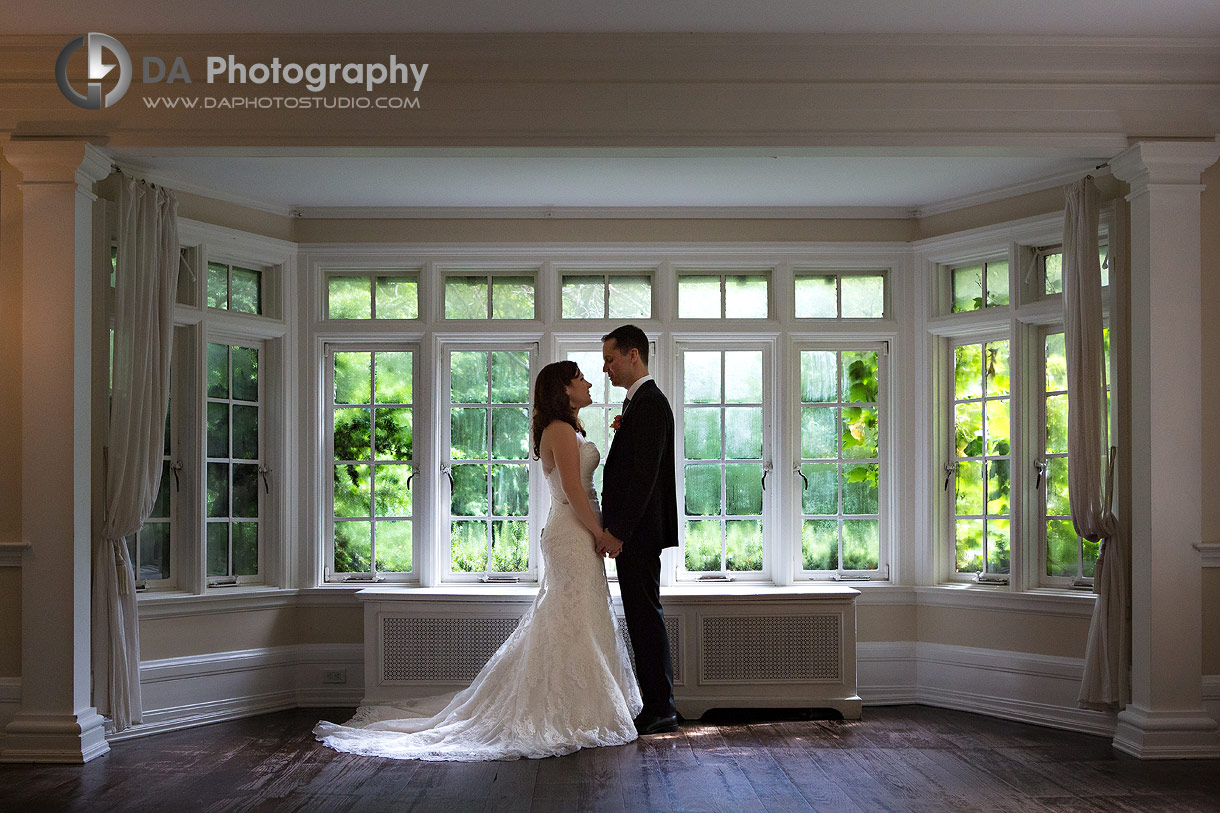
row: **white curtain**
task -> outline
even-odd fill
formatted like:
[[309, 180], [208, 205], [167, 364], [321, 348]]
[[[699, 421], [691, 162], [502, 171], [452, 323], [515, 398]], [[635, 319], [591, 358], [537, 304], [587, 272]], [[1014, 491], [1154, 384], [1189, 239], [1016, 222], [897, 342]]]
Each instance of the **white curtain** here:
[[1102, 542], [1094, 577], [1094, 591], [1098, 596], [1091, 622], [1086, 650], [1084, 676], [1078, 700], [1082, 707], [1109, 710], [1122, 709], [1129, 699], [1130, 622], [1129, 617], [1130, 585], [1129, 551], [1112, 511], [1114, 449], [1103, 448], [1107, 415], [1098, 237], [1099, 215], [1099, 192], [1090, 176], [1065, 188], [1065, 223], [1063, 245], [1063, 295], [1068, 384], [1068, 482], [1071, 513], [1077, 533], [1089, 540]]
[[118, 246], [114, 306], [113, 377], [104, 469], [105, 510], [101, 538], [95, 543], [93, 561], [94, 701], [101, 712], [110, 716], [117, 732], [141, 721], [142, 709], [139, 675], [140, 655], [134, 573], [124, 538], [138, 531], [153, 509], [161, 477], [173, 331], [173, 314], [180, 257], [176, 215], [177, 201], [171, 192], [122, 176], [119, 180]]

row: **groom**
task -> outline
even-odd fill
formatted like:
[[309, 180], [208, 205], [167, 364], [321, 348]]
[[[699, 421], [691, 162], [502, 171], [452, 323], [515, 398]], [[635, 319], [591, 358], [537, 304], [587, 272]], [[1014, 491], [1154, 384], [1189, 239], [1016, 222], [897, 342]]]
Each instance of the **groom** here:
[[603, 369], [614, 386], [627, 388], [627, 397], [603, 471], [602, 509], [605, 532], [597, 542], [598, 553], [615, 557], [625, 617], [633, 648], [644, 708], [634, 722], [640, 735], [677, 731], [677, 716], [673, 696], [673, 675], [664, 616], [659, 595], [661, 549], [678, 546], [674, 446], [674, 422], [670, 405], [648, 372], [648, 339], [640, 328], [626, 324], [603, 336]]

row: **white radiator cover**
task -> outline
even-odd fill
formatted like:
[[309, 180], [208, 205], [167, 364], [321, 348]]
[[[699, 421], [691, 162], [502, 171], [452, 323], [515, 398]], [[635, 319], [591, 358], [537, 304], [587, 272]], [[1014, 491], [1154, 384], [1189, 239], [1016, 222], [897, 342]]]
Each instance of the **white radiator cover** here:
[[[834, 709], [850, 720], [861, 716], [856, 681], [855, 589], [837, 586], [794, 588], [718, 586], [713, 591], [695, 586], [664, 589], [662, 594], [674, 670], [675, 700], [684, 717], [694, 718], [713, 708], [777, 707]], [[450, 692], [468, 685], [503, 641], [509, 636], [535, 596], [532, 587], [496, 586], [477, 591], [440, 588], [372, 588], [357, 593], [365, 608], [365, 705]], [[621, 605], [614, 596], [622, 634]]]

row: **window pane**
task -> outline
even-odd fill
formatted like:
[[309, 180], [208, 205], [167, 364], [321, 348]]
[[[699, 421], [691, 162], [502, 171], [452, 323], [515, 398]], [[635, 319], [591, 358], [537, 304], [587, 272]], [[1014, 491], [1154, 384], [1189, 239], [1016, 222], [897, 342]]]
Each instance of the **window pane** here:
[[721, 412], [718, 407], [704, 408], [686, 407], [684, 414], [684, 454], [687, 459], [719, 459], [721, 455], [721, 440], [722, 436], [721, 419]]
[[492, 413], [492, 457], [498, 459], [527, 459], [529, 455], [530, 438], [529, 429], [529, 414], [526, 408], [493, 408]]
[[1048, 520], [1046, 524], [1047, 548], [1047, 575], [1052, 576], [1073, 577], [1077, 576], [1078, 552], [1078, 538], [1071, 520]]
[[726, 318], [766, 318], [768, 314], [768, 287], [767, 278], [763, 276], [726, 276], [725, 281]]
[[336, 404], [366, 404], [370, 402], [371, 390], [371, 353], [358, 353], [336, 352], [334, 356], [334, 398]]
[[379, 572], [396, 573], [408, 573], [413, 571], [412, 521], [385, 521], [376, 523], [376, 567]]
[[836, 318], [838, 314], [837, 291], [837, 277], [833, 275], [807, 276], [797, 275], [795, 283], [795, 315], [799, 318]]
[[845, 351], [841, 356], [844, 370], [843, 385], [843, 401], [849, 403], [875, 403], [878, 399], [878, 355], [876, 351], [858, 352]]
[[802, 409], [802, 427], [801, 431], [802, 457], [809, 459], [833, 459], [837, 457], [837, 420], [838, 410], [833, 407], [807, 407]]
[[211, 402], [207, 403], [207, 457], [229, 457], [229, 404], [225, 402], [220, 403]]
[[565, 276], [562, 281], [561, 300], [562, 318], [603, 318], [605, 314], [605, 278], [601, 276]]
[[1054, 457], [1049, 459], [1046, 474], [1046, 513], [1050, 515], [1071, 516], [1068, 486], [1068, 459], [1064, 457]]
[[684, 381], [684, 398], [687, 403], [719, 403], [721, 396], [721, 352], [694, 352], [683, 353]]
[[730, 407], [725, 409], [725, 457], [731, 459], [757, 459], [762, 457], [762, 407]]
[[334, 457], [335, 461], [350, 460], [371, 460], [370, 425], [370, 414], [368, 409], [343, 408], [334, 410]]
[[1008, 574], [1010, 569], [1010, 521], [1006, 518], [988, 519], [987, 526], [987, 555], [988, 561], [987, 572], [997, 574]]
[[261, 314], [261, 272], [256, 270], [241, 268], [234, 266], [231, 273], [231, 309], [238, 312], [253, 314]]
[[646, 319], [652, 316], [651, 297], [651, 279], [646, 276], [637, 277], [613, 276], [609, 278], [609, 317], [613, 319]]
[[207, 576], [224, 576], [229, 575], [229, 559], [228, 536], [229, 526], [227, 522], [207, 523], [206, 540]]
[[491, 396], [493, 403], [519, 403], [524, 404], [529, 402], [529, 353], [525, 351], [493, 352], [491, 356], [492, 381]]
[[521, 521], [493, 521], [491, 525], [492, 535], [492, 559], [489, 570], [496, 572], [523, 572], [529, 569], [528, 542], [528, 523]]
[[801, 471], [808, 483], [807, 487], [802, 480], [803, 491], [802, 498], [802, 513], [810, 515], [836, 515], [839, 510], [839, 479], [838, 466], [833, 463], [802, 464]]
[[762, 532], [761, 522], [757, 520], [727, 520], [726, 525], [726, 569], [730, 571], [760, 571], [763, 565]]
[[259, 400], [258, 374], [258, 349], [235, 346], [232, 349], [232, 390], [234, 399], [253, 402]]
[[1061, 395], [1050, 396], [1046, 398], [1046, 411], [1045, 421], [1047, 441], [1046, 451], [1052, 453], [1066, 453], [1068, 449], [1068, 397], [1066, 393]]
[[960, 519], [956, 521], [955, 532], [955, 568], [959, 573], [982, 572], [983, 532], [983, 520], [977, 519]]
[[843, 522], [843, 570], [874, 570], [878, 568], [879, 550], [879, 532], [877, 520], [845, 520]]
[[493, 494], [492, 513], [498, 516], [525, 516], [529, 514], [528, 497], [528, 467], [524, 464], [516, 465], [497, 464], [492, 467], [492, 484]]
[[229, 291], [228, 265], [216, 263], [208, 263], [207, 306], [211, 308], [228, 309]]
[[231, 506], [231, 517], [254, 518], [259, 517], [258, 502], [258, 466], [249, 464], [234, 464], [231, 468], [233, 476]]
[[1045, 294], [1050, 295], [1062, 293], [1062, 252], [1056, 252], [1045, 256], [1043, 260], [1045, 273], [1044, 290]]
[[377, 352], [375, 356], [376, 372], [376, 399], [378, 404], [411, 404], [413, 399], [413, 352]]
[[987, 400], [985, 409], [986, 425], [986, 454], [1003, 456], [1010, 454], [1010, 427], [1009, 404], [1007, 399]]
[[986, 343], [985, 392], [987, 396], [1008, 395], [1010, 387], [1009, 360], [1009, 344], [1007, 340]]
[[492, 319], [533, 319], [535, 314], [533, 281], [531, 277], [492, 277]]
[[846, 275], [841, 278], [842, 294], [842, 317], [847, 318], [882, 318], [884, 314], [884, 276], [877, 276]]
[[982, 396], [982, 346], [975, 344], [958, 346], [955, 350], [955, 399], [977, 398]]
[[371, 531], [372, 523], [368, 521], [346, 521], [334, 523], [334, 532], [335, 570], [339, 573], [350, 573], [369, 572], [371, 559]]
[[721, 470], [718, 465], [686, 465], [684, 483], [685, 493], [685, 513], [692, 516], [719, 516], [721, 512]]
[[225, 517], [229, 515], [229, 465], [225, 463], [206, 463], [206, 501], [207, 517]]
[[376, 459], [383, 460], [410, 461], [413, 455], [412, 408], [376, 408], [375, 413], [375, 435]]
[[721, 318], [721, 280], [719, 276], [696, 275], [679, 275], [678, 294], [679, 318]]
[[983, 265], [973, 265], [952, 269], [951, 275], [952, 301], [952, 312], [956, 313], [980, 309], [983, 305]]
[[806, 403], [827, 402], [835, 402], [838, 396], [837, 385], [837, 362], [836, 353], [832, 351], [801, 351], [801, 400]]
[[229, 349], [228, 345], [216, 343], [208, 343], [208, 379], [207, 396], [213, 398], [227, 398], [229, 393]]
[[693, 572], [717, 571], [721, 569], [722, 540], [721, 535], [721, 522], [717, 520], [687, 520], [685, 527], [684, 545], [686, 570]]
[[838, 570], [838, 520], [805, 520], [802, 525], [802, 567], [807, 570]]
[[234, 522], [232, 526], [233, 542], [233, 575], [240, 576], [252, 576], [258, 574], [258, 522]]
[[169, 522], [149, 522], [140, 530], [139, 553], [139, 560], [140, 565], [138, 579], [170, 579], [171, 548], [171, 527]]
[[334, 466], [334, 493], [333, 505], [335, 517], [366, 517], [370, 516], [371, 498], [370, 466], [346, 464]]
[[762, 399], [762, 351], [728, 351], [724, 353], [725, 367], [725, 403], [760, 403]]
[[487, 410], [483, 408], [452, 408], [451, 413], [451, 457], [456, 460], [483, 459], [488, 458]]
[[1047, 334], [1045, 342], [1045, 388], [1047, 392], [1067, 391], [1067, 381], [1065, 341], [1064, 332]]
[[372, 288], [370, 278], [366, 277], [329, 277], [326, 282], [327, 300], [326, 314], [331, 319], [368, 319], [372, 314]]
[[488, 529], [486, 521], [453, 521], [451, 532], [451, 568], [453, 572], [481, 572], [487, 569]]
[[984, 452], [982, 418], [982, 404], [975, 402], [969, 403], [957, 403], [954, 409], [955, 421], [956, 455], [960, 457], [974, 457], [981, 456]]
[[487, 319], [489, 315], [488, 302], [488, 281], [486, 276], [451, 276], [445, 280], [445, 315], [447, 319]]
[[[415, 278], [400, 276], [377, 276], [376, 281], [376, 318], [381, 319], [418, 319], [418, 282]], [[410, 540], [410, 532], [408, 523], [407, 539]], [[410, 562], [409, 555], [406, 561]]]
[[842, 457], [852, 459], [869, 459], [878, 457], [878, 411], [876, 407], [844, 407], [842, 411], [843, 430], [842, 435]]
[[879, 513], [879, 468], [877, 464], [849, 464], [842, 467], [843, 498], [843, 513], [854, 515]]
[[762, 514], [762, 464], [725, 464], [726, 504], [726, 514], [734, 516], [753, 516]]
[[986, 264], [987, 307], [1005, 306], [1009, 304], [1009, 285], [1008, 278], [1009, 266], [1007, 261], [994, 261]]
[[150, 514], [151, 518], [170, 518], [170, 486], [173, 475], [170, 469], [170, 461], [163, 461], [161, 477], [158, 486], [157, 496]]
[[451, 356], [450, 364], [451, 382], [451, 401], [455, 403], [486, 403], [488, 396], [488, 354], [479, 352], [453, 352]]
[[259, 410], [258, 406], [252, 406], [235, 404], [232, 408], [232, 424], [233, 432], [231, 457], [239, 459], [254, 460], [259, 459]]
[[984, 465], [983, 461], [969, 461], [958, 463], [956, 469], [955, 508], [957, 515], [983, 515], [984, 494], [983, 481]]
[[987, 489], [987, 512], [988, 516], [1005, 515], [1010, 512], [1010, 461], [1005, 459], [989, 460], [986, 465], [988, 478]]
[[[376, 517], [405, 517], [413, 515], [412, 494], [411, 487], [408, 483], [411, 475], [411, 467], [406, 465], [391, 464], [375, 466], [376, 488], [375, 513]], [[378, 533], [379, 553], [380, 557], [380, 529]], [[384, 524], [378, 524], [379, 530]]]
[[451, 498], [451, 513], [455, 516], [486, 516], [488, 512], [488, 466], [481, 464], [463, 464], [452, 466], [453, 484]]

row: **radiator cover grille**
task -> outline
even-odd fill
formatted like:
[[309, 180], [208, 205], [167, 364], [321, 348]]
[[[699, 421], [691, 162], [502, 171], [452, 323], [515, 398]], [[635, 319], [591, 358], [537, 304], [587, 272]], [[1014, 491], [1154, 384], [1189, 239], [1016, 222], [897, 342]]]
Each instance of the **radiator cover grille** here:
[[834, 614], [797, 616], [704, 616], [701, 620], [701, 683], [759, 683], [824, 681], [837, 682], [841, 680], [841, 616]]

